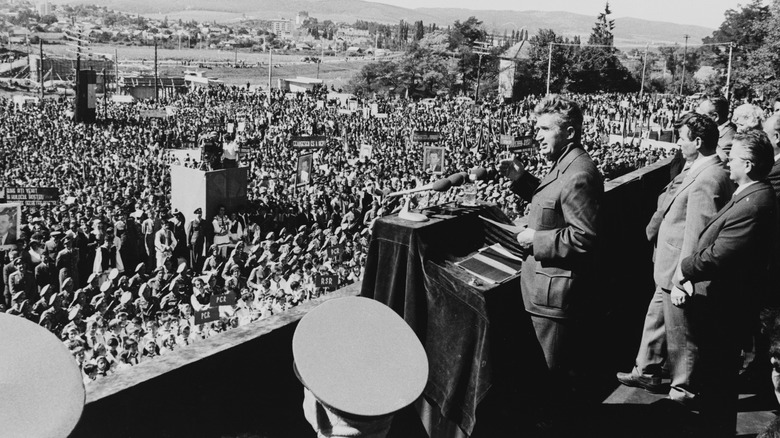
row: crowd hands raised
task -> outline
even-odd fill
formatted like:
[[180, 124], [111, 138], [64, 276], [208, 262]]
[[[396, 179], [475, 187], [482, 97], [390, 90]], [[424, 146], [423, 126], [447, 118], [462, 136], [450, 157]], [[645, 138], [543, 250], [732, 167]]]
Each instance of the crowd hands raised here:
[[[488, 170], [488, 180], [480, 183], [481, 199], [498, 204], [512, 219], [523, 214], [525, 206], [495, 169], [500, 134], [534, 135], [533, 108], [540, 98], [531, 97], [508, 106], [491, 101], [476, 105], [441, 98], [433, 107], [402, 101], [379, 101], [386, 118], [365, 117], [361, 110], [350, 114], [317, 102], [326, 100], [325, 93], [291, 97], [275, 90], [269, 97], [234, 86], [198, 90], [156, 103], [108, 104], [96, 124], [76, 124], [68, 117], [69, 103], [48, 101], [44, 108], [16, 107], [10, 100], [0, 99], [0, 187], [57, 187], [62, 200], [54, 206], [24, 207], [17, 248], [5, 251], [0, 310], [25, 317], [60, 335], [81, 365], [87, 382], [216, 334], [286, 310], [302, 302], [360, 279], [374, 219], [399, 210], [401, 199], [382, 196], [441, 178], [422, 169], [422, 147], [409, 141], [415, 130], [440, 132], [445, 149], [444, 176], [480, 165]], [[583, 142], [607, 180], [663, 158], [664, 153], [640, 148], [636, 142], [604, 144], [603, 136], [636, 120], [661, 124], [685, 106], [681, 100], [619, 95], [572, 96], [582, 102], [587, 120]], [[166, 149], [193, 146], [207, 136], [225, 147], [222, 163], [249, 167], [248, 205], [235, 211], [195, 212], [198, 218], [187, 223], [183, 213], [171, 210], [170, 164], [207, 168], [194, 154], [184, 160], [173, 158]], [[315, 152], [311, 183], [295, 187], [296, 151], [287, 145], [293, 135], [324, 135], [330, 145]], [[195, 322], [195, 312], [210, 308], [211, 296], [236, 296], [236, 305], [219, 306], [220, 320], [201, 324]], [[549, 164], [537, 153], [521, 153], [528, 169], [542, 175]], [[454, 191], [414, 198], [416, 206], [452, 200], [458, 194]], [[165, 119], [140, 118], [140, 109], [172, 108], [174, 115]], [[358, 158], [361, 144], [373, 145], [371, 158]], [[317, 277], [331, 275], [333, 287], [317, 287]], [[243, 132], [227, 133], [225, 126], [245, 122]], [[249, 152], [236, 156], [238, 146]]]

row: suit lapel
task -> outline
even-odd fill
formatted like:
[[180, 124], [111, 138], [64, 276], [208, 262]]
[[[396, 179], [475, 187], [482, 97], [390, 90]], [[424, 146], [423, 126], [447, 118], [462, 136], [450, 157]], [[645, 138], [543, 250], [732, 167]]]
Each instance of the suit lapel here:
[[715, 160], [711, 160], [703, 164], [696, 169], [688, 172], [688, 173], [684, 178], [682, 182], [672, 196], [667, 196], [664, 202], [664, 206], [663, 210], [665, 214], [669, 209], [676, 198], [681, 193], [694, 182], [698, 175], [706, 169], [712, 166], [721, 164], [719, 157]]
[[708, 228], [727, 212], [730, 209], [738, 203], [743, 199], [761, 189], [765, 188], [764, 184], [760, 183], [756, 183], [758, 184], [753, 184], [732, 198], [709, 222], [703, 229], [700, 234], [700, 237], [706, 232]]
[[538, 192], [548, 185], [555, 181], [559, 176], [576, 158], [585, 153], [585, 151], [581, 148], [572, 145], [567, 147], [569, 148], [559, 160], [549, 174], [543, 178], [538, 187], [536, 188], [535, 193]]

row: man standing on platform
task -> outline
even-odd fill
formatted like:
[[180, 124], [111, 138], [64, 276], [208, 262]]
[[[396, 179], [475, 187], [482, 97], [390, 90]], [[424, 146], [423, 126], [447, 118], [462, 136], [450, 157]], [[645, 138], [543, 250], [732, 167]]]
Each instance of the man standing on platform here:
[[589, 287], [583, 281], [588, 278], [596, 243], [599, 208], [604, 188], [602, 178], [591, 158], [581, 145], [583, 115], [578, 103], [556, 95], [552, 95], [543, 99], [535, 108], [538, 132], [535, 139], [540, 145], [540, 151], [552, 165], [549, 174], [540, 179], [524, 170], [524, 166], [518, 159], [501, 161], [498, 171], [512, 181], [511, 190], [530, 202], [527, 228], [518, 234], [517, 240], [527, 252], [523, 264], [521, 276], [522, 295], [525, 308], [530, 315], [537, 338], [541, 346], [554, 383], [568, 389], [574, 368], [576, 323], [581, 314], [578, 304], [588, 299]]
[[679, 304], [691, 318], [691, 331], [700, 342], [701, 363], [696, 373], [702, 383], [701, 413], [710, 437], [735, 436], [738, 398], [737, 381], [740, 354], [739, 341], [749, 334], [753, 322], [757, 317], [756, 299], [771, 284], [766, 262], [771, 258], [778, 220], [775, 193], [766, 180], [774, 161], [772, 147], [765, 133], [758, 130], [749, 130], [735, 135], [729, 158], [730, 177], [738, 186], [731, 201], [713, 217], [699, 235], [696, 247], [692, 254], [682, 260], [680, 278], [675, 279], [675, 286], [684, 291]]
[[724, 165], [717, 153], [718, 131], [716, 123], [710, 118], [698, 114], [690, 113], [683, 116], [677, 124], [680, 135], [678, 142], [686, 162], [684, 169], [665, 189], [658, 199], [658, 207], [646, 228], [647, 239], [656, 245], [654, 257], [654, 270], [655, 292], [648, 307], [639, 349], [632, 372], [616, 374], [618, 381], [627, 386], [640, 387], [655, 393], [661, 392], [661, 381], [662, 369], [665, 365], [670, 371], [672, 381], [669, 396], [672, 400], [689, 404], [695, 401], [699, 391], [695, 379], [691, 378], [699, 358], [697, 344], [690, 334], [690, 322], [683, 309], [675, 304], [681, 291], [673, 286], [680, 277], [679, 265], [682, 259], [693, 253], [700, 233], [707, 223], [730, 198], [734, 189]]

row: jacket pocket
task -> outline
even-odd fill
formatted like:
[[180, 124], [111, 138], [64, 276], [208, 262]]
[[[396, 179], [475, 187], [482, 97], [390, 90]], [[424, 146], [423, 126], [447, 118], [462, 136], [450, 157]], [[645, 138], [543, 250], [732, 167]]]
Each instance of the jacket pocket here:
[[561, 224], [559, 224], [562, 215], [558, 212], [556, 200], [554, 199], [541, 199], [539, 203], [539, 219], [540, 227], [538, 228], [545, 230], [559, 228]]
[[536, 292], [534, 298], [534, 303], [540, 306], [565, 310], [569, 307], [569, 293], [576, 279], [572, 272], [559, 268], [550, 267], [548, 268], [537, 268], [535, 274]]

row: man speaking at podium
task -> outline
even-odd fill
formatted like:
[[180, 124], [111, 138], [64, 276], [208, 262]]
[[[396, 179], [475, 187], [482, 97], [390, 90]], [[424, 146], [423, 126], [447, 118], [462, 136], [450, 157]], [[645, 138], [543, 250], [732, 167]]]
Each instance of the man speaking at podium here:
[[517, 240], [526, 251], [521, 274], [522, 295], [525, 309], [530, 315], [537, 338], [543, 351], [554, 385], [564, 389], [569, 387], [573, 369], [576, 326], [579, 303], [589, 299], [586, 280], [590, 274], [594, 250], [600, 201], [604, 190], [602, 178], [588, 153], [581, 146], [583, 115], [578, 103], [556, 95], [549, 95], [534, 108], [537, 119], [535, 140], [539, 143], [541, 153], [552, 165], [550, 172], [540, 180], [528, 172], [517, 158], [501, 161], [498, 171], [512, 181], [511, 190], [530, 202], [526, 229], [518, 234]]

